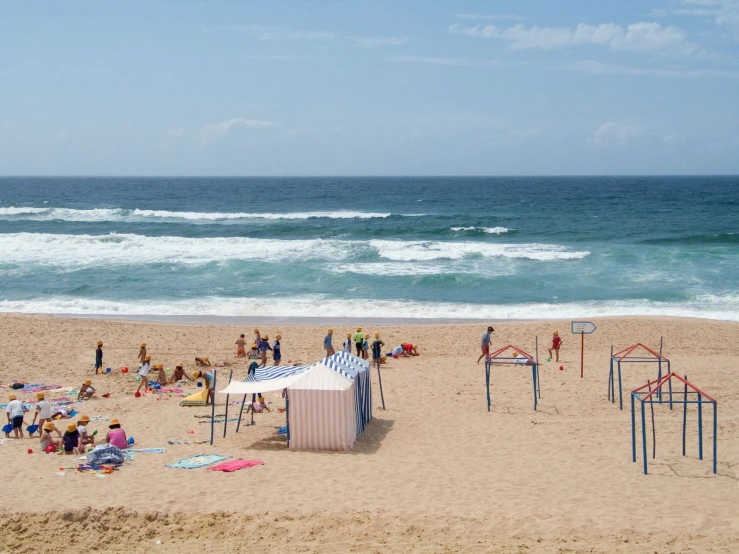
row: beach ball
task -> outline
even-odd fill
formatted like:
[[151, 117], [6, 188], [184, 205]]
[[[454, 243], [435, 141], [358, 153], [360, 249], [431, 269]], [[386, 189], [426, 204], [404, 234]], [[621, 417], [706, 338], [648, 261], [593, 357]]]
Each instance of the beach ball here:
[[46, 453], [55, 453], [56, 450], [54, 446], [52, 445], [48, 445], [45, 450]]
[[127, 441], [128, 445], [133, 445], [135, 441], [133, 437], [128, 437]]

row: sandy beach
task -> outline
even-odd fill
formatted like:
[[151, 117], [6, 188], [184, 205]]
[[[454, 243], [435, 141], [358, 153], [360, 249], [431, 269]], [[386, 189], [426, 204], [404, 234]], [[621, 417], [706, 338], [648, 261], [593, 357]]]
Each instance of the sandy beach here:
[[[0, 318], [0, 384], [17, 381], [76, 387], [90, 377], [99, 394], [74, 409], [91, 417], [118, 418], [137, 448], [165, 447], [164, 454], [139, 454], [116, 472], [101, 478], [69, 469], [78, 463], [73, 457], [39, 453], [39, 439], [5, 440], [1, 446], [4, 533], [0, 534], [0, 551], [17, 552], [244, 552], [252, 550], [310, 552], [728, 552], [739, 550], [739, 389], [736, 378], [739, 323], [674, 318], [596, 318], [597, 331], [586, 338], [584, 380], [579, 377], [579, 338], [569, 334], [569, 321], [495, 322], [494, 347], [512, 343], [531, 352], [538, 334], [542, 392], [538, 411], [533, 411], [529, 369], [509, 366], [494, 368], [492, 411], [486, 409], [483, 365], [475, 363], [486, 321], [478, 324], [389, 325], [365, 327], [380, 332], [388, 346], [407, 340], [420, 344], [420, 357], [389, 361], [382, 374], [387, 410], [381, 410], [377, 374], [373, 373], [373, 419], [351, 452], [288, 451], [276, 428], [285, 424], [282, 413], [255, 414], [255, 426], [216, 428], [215, 445], [167, 443], [208, 439], [210, 426], [202, 422], [210, 407], [179, 407], [179, 394], [134, 396], [134, 376], [120, 373], [121, 366], [134, 367], [140, 341], [146, 341], [154, 362], [172, 368], [181, 360], [192, 374], [196, 354], [234, 363], [234, 378], [244, 379], [247, 362], [233, 358], [239, 333], [251, 334], [253, 325], [155, 323], [3, 314]], [[649, 459], [649, 476], [631, 461], [630, 411], [606, 401], [609, 352], [640, 342], [658, 348], [661, 336], [673, 370], [718, 399], [718, 475], [711, 474], [711, 409], [704, 410], [705, 460], [698, 460], [697, 415], [694, 406], [688, 411], [688, 453], [681, 453], [682, 410], [656, 406], [656, 459]], [[261, 331], [282, 334], [283, 361], [308, 364], [321, 359], [326, 324], [269, 323]], [[166, 464], [203, 452], [263, 461], [264, 465], [231, 473], [166, 468]], [[652, 364], [632, 364], [624, 370], [624, 394], [657, 375]], [[564, 337], [561, 365], [545, 361], [553, 328]], [[104, 366], [112, 368], [111, 374], [94, 376], [94, 347], [96, 339], [104, 340]], [[267, 394], [272, 409], [285, 405], [278, 393]], [[104, 437], [108, 422], [96, 421], [89, 426]], [[337, 341], [352, 327], [335, 325]], [[225, 397], [217, 394], [217, 413], [224, 413]], [[182, 394], [198, 390], [189, 383]]]

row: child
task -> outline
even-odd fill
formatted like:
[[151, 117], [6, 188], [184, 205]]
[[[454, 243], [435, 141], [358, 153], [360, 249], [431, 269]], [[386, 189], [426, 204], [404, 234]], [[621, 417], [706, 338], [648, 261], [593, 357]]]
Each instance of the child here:
[[365, 333], [364, 338], [362, 344], [362, 349], [361, 356], [362, 354], [362, 359], [368, 359], [369, 355], [369, 333]]
[[212, 389], [213, 374], [208, 372], [200, 371], [195, 371], [193, 375], [194, 379], [203, 378], [205, 383], [206, 391], [206, 405], [208, 405], [211, 399], [214, 398], [214, 392]]
[[138, 393], [143, 385], [145, 391], [149, 390], [149, 383], [148, 376], [151, 370], [151, 356], [147, 355], [144, 362], [141, 367], [138, 373], [141, 378], [139, 385], [136, 391]]
[[355, 343], [356, 349], [356, 356], [358, 357], [362, 355], [364, 336], [362, 333], [362, 327], [357, 327], [356, 332], [353, 338]]
[[255, 360], [259, 359], [258, 347], [257, 343], [251, 344], [251, 348], [248, 354], [248, 359], [251, 360]]
[[343, 348], [344, 352], [351, 354], [352, 352], [352, 337], [351, 333], [347, 333], [346, 340], [344, 341]]
[[39, 436], [41, 436], [43, 427], [46, 422], [50, 422], [52, 414], [51, 411], [51, 405], [45, 398], [45, 393], [41, 392], [36, 394], [38, 402], [36, 406], [36, 410], [32, 424], [35, 424], [38, 416], [39, 420]]
[[253, 333], [254, 331], [254, 344], [260, 345], [261, 339], [260, 332], [258, 328], [254, 328]]
[[255, 402], [252, 403], [247, 409], [247, 414], [250, 409], [255, 413], [262, 413], [263, 411], [272, 412], [267, 406], [266, 402], [263, 396], [260, 394]]
[[81, 442], [81, 437], [76, 425], [74, 423], [70, 423], [62, 439], [65, 455], [79, 454], [80, 452], [84, 452], [84, 447]]
[[552, 351], [554, 351], [556, 355], [556, 362], [559, 362], [559, 356], [560, 348], [562, 344], [562, 340], [559, 336], [558, 329], [553, 332], [552, 346], [549, 350], [549, 358], [552, 359]]
[[275, 334], [275, 341], [273, 345], [273, 357], [274, 365], [277, 366], [280, 364], [281, 358], [281, 346], [280, 342], [281, 338], [281, 334]]
[[330, 328], [327, 330], [327, 334], [324, 338], [324, 348], [326, 351], [326, 356], [328, 357], [334, 354], [335, 350], [332, 345], [332, 340], [333, 330], [334, 329]]
[[140, 350], [138, 356], [139, 365], [143, 364], [145, 361], [147, 355], [147, 351], [146, 349], [147, 343], [143, 342], [140, 345]]
[[372, 348], [373, 362], [379, 369], [379, 366], [382, 362], [383, 355], [382, 354], [382, 347], [385, 343], [380, 339], [380, 333], [376, 332], [374, 336], [375, 338], [372, 344]]
[[245, 335], [243, 334], [242, 333], [235, 343], [237, 346], [236, 357], [244, 357], [246, 356], [245, 345]]
[[95, 372], [97, 375], [99, 371], [102, 371], [103, 359], [103, 352], [102, 347], [104, 342], [98, 339], [95, 357]]
[[163, 364], [159, 364], [155, 366], [155, 367], [158, 372], [158, 382], [160, 386], [165, 386], [167, 383], [167, 377]]
[[205, 357], [195, 357], [195, 362], [197, 366], [210, 367], [210, 364], [209, 359], [206, 355]]
[[61, 443], [61, 440], [55, 440], [51, 436], [51, 431], [56, 431], [60, 439], [61, 439], [61, 434], [59, 430], [55, 428], [55, 427], [51, 421], [48, 421], [43, 424], [40, 434], [40, 450], [43, 452], [47, 452], [48, 447], [51, 446], [53, 450], [49, 450], [54, 453]]
[[89, 416], [85, 415], [82, 415], [79, 420], [77, 425], [77, 429], [80, 435], [80, 440], [82, 445], [94, 445], [94, 438], [90, 433], [89, 435], [86, 427], [90, 420]]
[[[22, 402], [18, 400], [15, 394], [9, 394], [9, 402], [6, 408], [8, 423], [12, 425], [12, 429], [16, 439], [20, 438], [24, 438], [23, 430], [24, 408]], [[9, 433], [6, 433], [6, 437], [8, 437]]]
[[260, 367], [266, 367], [267, 355], [267, 350], [271, 351], [273, 350], [268, 341], [270, 337], [266, 334], [262, 337], [258, 346], [258, 350], [260, 355]]
[[128, 440], [125, 432], [117, 419], [113, 419], [109, 426], [109, 430], [105, 438], [105, 442], [114, 446], [122, 450], [128, 448]]
[[417, 344], [413, 344], [408, 342], [409, 343], [404, 343], [402, 344], [404, 352], [405, 352], [407, 356], [418, 356], [419, 354], [417, 350], [418, 347]]
[[92, 397], [97, 390], [91, 385], [91, 380], [87, 378], [81, 386], [78, 395], [78, 400], [86, 400]]
[[187, 380], [193, 381], [193, 379], [189, 377], [186, 373], [183, 368], [184, 362], [180, 362], [176, 367], [175, 371], [174, 371], [172, 376], [168, 383], [169, 384], [175, 383], [183, 380], [183, 377], [189, 379]]

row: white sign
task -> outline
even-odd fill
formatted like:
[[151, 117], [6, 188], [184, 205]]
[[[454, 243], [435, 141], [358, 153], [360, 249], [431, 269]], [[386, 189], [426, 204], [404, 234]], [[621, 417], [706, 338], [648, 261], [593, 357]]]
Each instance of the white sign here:
[[571, 330], [572, 334], [592, 334], [596, 330], [596, 326], [592, 322], [584, 321], [573, 321], [571, 324], [572, 328]]

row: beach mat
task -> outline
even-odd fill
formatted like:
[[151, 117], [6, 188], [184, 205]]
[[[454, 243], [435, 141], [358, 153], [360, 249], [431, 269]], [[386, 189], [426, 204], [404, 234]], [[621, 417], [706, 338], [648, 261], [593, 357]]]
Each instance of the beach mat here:
[[202, 454], [190, 457], [171, 464], [166, 465], [165, 467], [187, 469], [194, 469], [206, 466], [230, 458], [230, 456], [223, 456], [211, 454]]
[[124, 453], [145, 453], [149, 454], [154, 453], [164, 453], [165, 449], [160, 447], [158, 448], [154, 448], [134, 449], [130, 448], [124, 449]]
[[260, 460], [244, 460], [239, 458], [237, 459], [222, 463], [212, 467], [209, 467], [208, 470], [216, 471], [231, 472], [236, 471], [240, 469], [252, 467], [260, 465], [264, 465], [264, 462]]
[[179, 402], [181, 406], [206, 406], [207, 389], [203, 390], [195, 393], [188, 396]]

